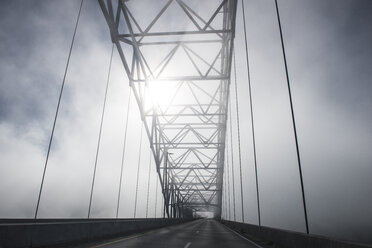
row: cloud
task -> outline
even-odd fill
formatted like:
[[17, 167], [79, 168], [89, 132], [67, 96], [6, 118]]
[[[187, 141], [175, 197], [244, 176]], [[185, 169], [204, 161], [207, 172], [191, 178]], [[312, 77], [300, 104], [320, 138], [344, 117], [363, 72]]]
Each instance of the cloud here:
[[[371, 185], [369, 178], [371, 174], [371, 88], [371, 34], [366, 23], [370, 23], [371, 1], [279, 1], [293, 95], [308, 208], [310, 229], [311, 233], [371, 243], [372, 218]], [[33, 217], [49, 137], [78, 7], [77, 1], [44, 1], [42, 5], [24, 1], [7, 1], [0, 10], [0, 88], [0, 176], [0, 218]], [[69, 69], [51, 153], [40, 209], [40, 217], [86, 217], [106, 79], [111, 46], [107, 25], [96, 2], [85, 1]], [[257, 160], [263, 225], [299, 231], [304, 231], [302, 205], [288, 97], [273, 1], [246, 1], [246, 9], [257, 148]], [[98, 158], [96, 183], [93, 198], [92, 217], [115, 217], [128, 91], [128, 84], [119, 56], [115, 52], [100, 151]], [[244, 44], [240, 7], [238, 7], [237, 32], [235, 41], [238, 78], [245, 220], [250, 223], [257, 223], [256, 195]], [[132, 101], [124, 168], [120, 216], [132, 218], [139, 144], [140, 122], [137, 104]], [[138, 216], [145, 216], [149, 155], [147, 137], [143, 137], [138, 198]], [[241, 219], [238, 159], [234, 90], [232, 86], [232, 106], [237, 218]], [[156, 176], [153, 170], [151, 176], [150, 211], [154, 215]], [[161, 214], [160, 186], [157, 201], [157, 216]]]
[[[3, 217], [33, 217], [48, 143], [72, 33], [78, 5], [73, 1], [62, 3], [48, 3], [39, 8], [33, 4], [24, 9], [24, 5], [10, 4], [6, 7], [25, 14], [25, 23], [16, 23], [22, 27], [23, 34], [8, 26], [1, 34], [3, 38], [7, 30], [12, 36], [4, 41], [12, 49], [4, 50], [1, 62], [2, 79], [1, 112], [1, 131], [2, 143], [0, 148], [1, 160], [2, 189], [0, 195], [3, 203], [0, 214]], [[111, 45], [105, 21], [97, 5], [89, 1], [84, 4], [67, 76], [50, 156], [39, 212], [39, 217], [86, 217], [96, 150], [100, 117], [107, 74]], [[92, 217], [106, 217], [115, 215], [124, 128], [123, 127], [129, 87], [119, 58], [115, 53], [109, 89], [106, 114], [104, 122], [101, 147], [98, 159], [96, 184], [92, 208]], [[134, 190], [134, 178], [127, 176], [134, 173], [137, 163], [138, 146], [136, 137], [138, 137], [140, 122], [136, 105], [132, 101], [129, 138], [135, 142], [128, 142], [125, 164], [121, 216], [131, 216], [133, 211], [124, 204], [126, 199]], [[3, 15], [4, 26], [13, 22], [14, 17], [10, 15]], [[140, 186], [141, 193], [144, 188], [146, 178], [141, 178]], [[28, 39], [29, 43], [24, 45], [21, 35]], [[142, 147], [148, 147], [146, 138]], [[143, 203], [143, 193], [138, 200]], [[144, 215], [144, 211], [140, 210], [139, 215]], [[154, 195], [150, 199], [154, 205]], [[23, 47], [17, 48], [21, 43]]]
[[[370, 22], [370, 17], [365, 13], [371, 6], [365, 2], [350, 2], [318, 1], [320, 2], [294, 1], [289, 2], [279, 1], [293, 97], [304, 179], [309, 218], [310, 232], [317, 234], [352, 240], [370, 242], [371, 218], [370, 184], [366, 175], [370, 175], [372, 159], [368, 151], [371, 146], [371, 106], [369, 77], [371, 73], [364, 67], [370, 63], [370, 33], [367, 26], [362, 24]], [[274, 2], [250, 1], [246, 6], [248, 39], [255, 124], [262, 224], [292, 230], [304, 230], [304, 223], [300, 189], [287, 91]], [[247, 217], [249, 222], [257, 223], [257, 214], [252, 142], [250, 121], [244, 45], [241, 16], [238, 12], [236, 46], [238, 77], [242, 145], [243, 155], [243, 183], [247, 196], [245, 200]], [[236, 208], [240, 219], [240, 208]], [[239, 143], [235, 142], [235, 150]], [[234, 193], [239, 194], [240, 188]]]

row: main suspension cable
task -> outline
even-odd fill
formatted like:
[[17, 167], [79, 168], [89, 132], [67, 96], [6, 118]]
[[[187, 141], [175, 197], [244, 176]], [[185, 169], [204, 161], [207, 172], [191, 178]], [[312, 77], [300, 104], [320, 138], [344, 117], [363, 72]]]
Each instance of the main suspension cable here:
[[240, 177], [240, 185], [241, 201], [242, 221], [244, 224], [244, 203], [243, 190], [242, 171], [241, 151], [240, 129], [239, 107], [238, 99], [237, 78], [236, 67], [236, 63], [235, 50], [233, 51], [234, 67], [235, 95], [236, 112], [237, 118], [237, 126], [238, 146], [239, 163]]
[[112, 44], [110, 59], [109, 68], [107, 78], [103, 105], [100, 123], [100, 127], [99, 131], [97, 147], [96, 152], [94, 168], [94, 169], [91, 188], [89, 205], [88, 212], [88, 220], [90, 217], [92, 200], [94, 187], [95, 182], [97, 165], [100, 146], [101, 141], [103, 124], [106, 106], [107, 99], [107, 95], [110, 79], [111, 70], [114, 47], [114, 44]]
[[247, 38], [246, 21], [245, 14], [244, 1], [242, 1], [242, 12], [244, 29], [245, 45], [246, 60], [247, 70], [248, 82], [249, 90], [250, 112], [251, 121], [252, 141], [253, 148], [254, 164], [255, 171], [256, 187], [257, 206], [258, 214], [258, 221], [260, 227], [261, 225], [261, 214], [260, 209], [259, 188], [258, 180], [257, 163], [256, 151], [255, 130], [254, 123], [253, 106], [252, 95], [251, 84], [250, 71], [249, 62], [248, 43]]
[[70, 61], [72, 50], [74, 43], [77, 30], [80, 17], [83, 3], [83, 0], [81, 0], [81, 1], [75, 26], [71, 43], [67, 61], [65, 68], [64, 74], [61, 87], [58, 101], [53, 123], [51, 135], [49, 141], [47, 153], [45, 162], [43, 172], [41, 183], [38, 196], [34, 218], [36, 219], [37, 218], [40, 202], [42, 192], [46, 173], [52, 142], [54, 135], [55, 128], [58, 114], [59, 112], [60, 105], [65, 84], [66, 78], [67, 73]]
[[142, 142], [143, 129], [143, 125], [141, 123], [140, 143], [139, 145], [139, 149], [138, 166], [137, 172], [136, 187], [135, 198], [134, 215], [134, 219], [136, 216], [136, 212], [137, 202], [138, 192], [139, 176], [140, 170], [141, 158]]
[[275, 4], [278, 23], [280, 34], [280, 35], [283, 57], [285, 69], [286, 77], [288, 92], [290, 104], [291, 113], [293, 128], [295, 141], [297, 158], [299, 171], [300, 180], [301, 186], [302, 198], [303, 202], [304, 214], [306, 229], [306, 233], [309, 234], [309, 229], [307, 211], [305, 196], [304, 186], [303, 179], [301, 163], [299, 148], [297, 132], [296, 124], [295, 120], [293, 104], [289, 78], [288, 68], [285, 49], [281, 24], [278, 5], [277, 0], [275, 0]]
[[128, 126], [129, 114], [130, 110], [131, 96], [131, 89], [129, 86], [129, 91], [128, 95], [129, 95], [128, 99], [126, 117], [125, 127], [124, 136], [122, 153], [121, 166], [120, 175], [119, 186], [117, 203], [116, 218], [118, 218], [120, 202], [121, 193], [122, 183], [123, 174], [124, 162], [126, 147], [127, 134]]
[[232, 178], [233, 196], [233, 211], [234, 221], [236, 221], [236, 215], [235, 198], [235, 188], [234, 171], [234, 160], [233, 143], [233, 137], [232, 126], [231, 101], [231, 97], [230, 99], [230, 105], [229, 103], [230, 111], [229, 110], [230, 118], [230, 134], [231, 138], [230, 142], [231, 150], [231, 162]]
[[150, 156], [149, 156], [150, 158], [148, 172], [149, 170], [148, 175], [148, 180], [147, 191], [146, 208], [146, 218], [148, 217], [148, 213], [149, 199], [150, 183], [151, 179], [150, 175], [151, 177], [151, 170], [152, 158], [151, 154], [152, 156], [152, 151], [150, 148]]

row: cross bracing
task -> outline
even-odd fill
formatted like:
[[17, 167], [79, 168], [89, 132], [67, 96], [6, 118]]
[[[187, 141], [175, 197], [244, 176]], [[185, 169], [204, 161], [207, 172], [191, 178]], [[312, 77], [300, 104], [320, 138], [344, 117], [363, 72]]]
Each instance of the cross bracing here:
[[112, 41], [116, 46], [138, 105], [143, 123], [150, 142], [165, 202], [165, 211], [168, 216], [181, 216], [184, 207], [202, 211], [214, 211], [218, 217], [221, 211], [226, 124], [227, 117], [231, 64], [235, 26], [236, 0], [157, 0], [156, 7], [148, 8], [151, 1], [145, 0], [98, 0], [109, 27]]

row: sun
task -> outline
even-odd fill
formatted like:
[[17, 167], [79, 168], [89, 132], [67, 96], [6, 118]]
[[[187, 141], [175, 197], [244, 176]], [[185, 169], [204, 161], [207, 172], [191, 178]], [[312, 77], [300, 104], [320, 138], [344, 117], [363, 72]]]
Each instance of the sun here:
[[154, 108], [161, 107], [159, 108], [165, 107], [172, 103], [175, 94], [176, 86], [175, 82], [166, 81], [152, 80], [147, 83], [148, 97], [152, 105], [152, 107], [156, 107]]

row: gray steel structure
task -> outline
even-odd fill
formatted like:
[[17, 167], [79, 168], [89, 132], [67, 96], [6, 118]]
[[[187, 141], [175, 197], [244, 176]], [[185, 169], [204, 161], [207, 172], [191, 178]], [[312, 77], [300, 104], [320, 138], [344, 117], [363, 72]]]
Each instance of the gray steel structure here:
[[103, 13], [109, 27], [112, 41], [116, 45], [138, 105], [154, 157], [164, 199], [164, 213], [169, 217], [182, 217], [186, 208], [196, 211], [213, 211], [216, 217], [220, 217], [221, 213], [225, 142], [231, 66], [234, 38], [237, 0], [109, 0], [98, 0]]

